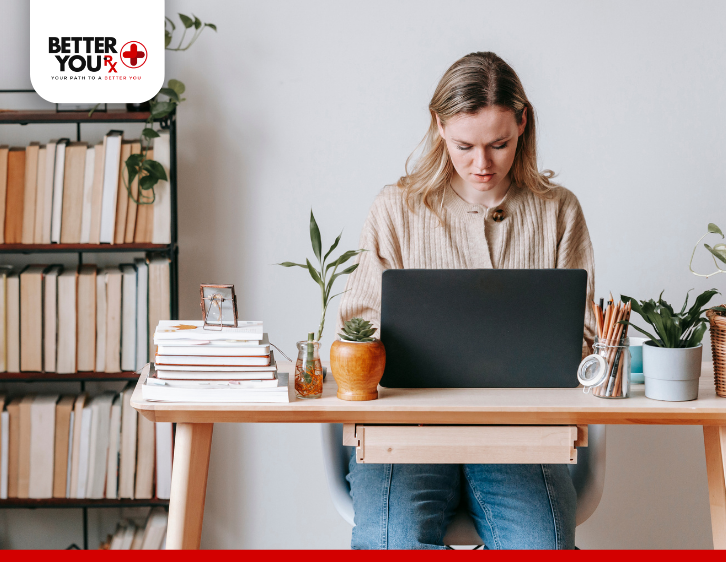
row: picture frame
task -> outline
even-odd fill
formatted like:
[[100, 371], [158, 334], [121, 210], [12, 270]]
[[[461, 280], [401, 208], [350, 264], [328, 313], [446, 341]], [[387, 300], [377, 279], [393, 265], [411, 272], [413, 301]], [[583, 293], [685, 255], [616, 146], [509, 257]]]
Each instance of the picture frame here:
[[204, 329], [215, 330], [220, 330], [224, 327], [238, 327], [238, 311], [235, 290], [233, 284], [200, 284], [201, 306], [204, 324]]

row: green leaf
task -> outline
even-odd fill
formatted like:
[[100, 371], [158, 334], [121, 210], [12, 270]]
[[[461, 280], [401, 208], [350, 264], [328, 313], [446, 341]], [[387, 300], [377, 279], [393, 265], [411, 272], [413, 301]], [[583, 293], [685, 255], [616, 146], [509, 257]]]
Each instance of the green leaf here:
[[165, 17], [166, 22], [167, 22], [171, 25], [172, 29], [172, 31], [176, 29], [176, 27], [174, 23], [169, 17]]
[[700, 325], [694, 329], [689, 338], [685, 341], [681, 347], [695, 347], [699, 345], [702, 341], [704, 335], [709, 325], [704, 322]]
[[692, 323], [702, 315], [704, 306], [717, 294], [719, 294], [718, 290], [713, 289], [705, 291], [700, 295], [696, 299], [695, 303], [688, 312], [688, 317], [690, 317]]
[[168, 82], [168, 87], [174, 90], [178, 95], [182, 95], [185, 91], [185, 86], [181, 81], [174, 79], [170, 79]]
[[179, 17], [182, 22], [182, 23], [186, 29], [190, 28], [194, 25], [194, 21], [186, 15], [179, 13]]
[[141, 135], [149, 139], [160, 137], [160, 135], [153, 129], [148, 127], [143, 129]]
[[311, 276], [321, 288], [323, 290], [325, 290], [325, 287], [321, 278], [318, 272], [306, 258], [307, 267]]
[[158, 183], [159, 179], [155, 177], [147, 175], [143, 177], [139, 180], [139, 186], [142, 191], [147, 191], [151, 189]]
[[194, 18], [194, 25], [195, 29], [199, 29], [202, 25], [202, 23], [200, 19], [193, 14], [192, 14]]
[[174, 104], [171, 102], [157, 102], [152, 104], [151, 111], [151, 116], [155, 119], [164, 117], [170, 113], [174, 108]]
[[687, 292], [687, 293], [685, 301], [682, 308], [680, 312], [680, 314], [683, 314], [686, 310], [689, 298], [689, 295], [692, 289]]
[[717, 244], [712, 249], [708, 244], [704, 244], [705, 248], [718, 259], [726, 264], [726, 244]]
[[628, 321], [622, 321], [621, 323], [627, 324], [629, 326], [645, 335], [654, 343], [659, 347], [663, 347], [662, 342], [657, 338], [648, 332], [642, 329]]
[[133, 157], [139, 156], [141, 155], [131, 155], [126, 162], [127, 176], [128, 174], [127, 181], [128, 185], [132, 185], [131, 184], [139, 173], [138, 167], [138, 163], [131, 160], [139, 160]]
[[162, 88], [160, 91], [161, 94], [165, 95], [174, 100], [178, 102], [179, 100], [179, 96], [177, 92], [173, 89], [169, 88]]
[[326, 274], [329, 269], [337, 267], [347, 262], [351, 258], [366, 250], [352, 250], [344, 253], [335, 260], [326, 266]]
[[143, 164], [141, 168], [145, 171], [151, 176], [155, 177], [159, 180], [168, 181], [167, 175], [163, 167], [158, 161], [146, 159]]
[[710, 310], [717, 312], [721, 312], [726, 313], [726, 307], [722, 306], [715, 306], [717, 307], [712, 307]]
[[167, 30], [165, 30], [165, 48], [168, 47], [172, 40], [172, 34]]
[[352, 273], [357, 268], [359, 264], [354, 264], [346, 269], [331, 276], [326, 289], [326, 294], [329, 294], [335, 280], [340, 276]]
[[216, 32], [217, 32], [217, 28], [215, 24], [207, 23], [204, 24], [205, 27], [209, 27], [215, 31]]
[[333, 244], [330, 248], [325, 255], [323, 259], [323, 264], [327, 260], [328, 256], [333, 252], [338, 245], [339, 242], [342, 236], [342, 231], [341, 233], [335, 240]]
[[312, 246], [316, 257], [320, 262], [322, 253], [321, 237], [319, 229], [314, 217], [312, 210], [311, 209], [310, 222], [310, 235]]
[[300, 267], [306, 269], [307, 269], [307, 265], [290, 262], [282, 262], [275, 265], [279, 265], [285, 267]]
[[709, 223], [708, 228], [708, 232], [714, 234], [718, 234], [722, 236], [722, 238], [724, 238], [724, 234], [723, 233], [718, 226], [713, 223]]

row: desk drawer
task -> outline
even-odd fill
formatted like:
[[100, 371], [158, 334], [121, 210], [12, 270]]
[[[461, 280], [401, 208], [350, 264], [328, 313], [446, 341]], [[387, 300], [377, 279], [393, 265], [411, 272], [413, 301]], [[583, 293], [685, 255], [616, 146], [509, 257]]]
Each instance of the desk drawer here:
[[344, 445], [356, 446], [357, 463], [389, 463], [410, 464], [421, 463], [444, 464], [508, 464], [575, 464], [577, 460], [576, 446], [587, 446], [587, 426], [436, 426], [344, 424]]

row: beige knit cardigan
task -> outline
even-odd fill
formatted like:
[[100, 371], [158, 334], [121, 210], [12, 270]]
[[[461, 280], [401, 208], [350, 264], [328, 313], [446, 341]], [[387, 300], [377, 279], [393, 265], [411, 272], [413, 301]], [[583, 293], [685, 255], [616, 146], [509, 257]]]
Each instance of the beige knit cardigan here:
[[446, 191], [441, 209], [445, 219], [443, 227], [435, 215], [421, 203], [415, 204], [413, 211], [407, 206], [403, 190], [395, 186], [387, 186], [376, 197], [363, 228], [359, 247], [368, 250], [358, 255], [359, 267], [349, 278], [338, 309], [337, 332], [345, 320], [359, 316], [380, 327], [381, 283], [383, 270], [416, 268], [423, 269], [540, 269], [557, 268], [586, 270], [588, 275], [587, 300], [583, 346], [583, 357], [589, 353], [595, 336], [595, 319], [590, 304], [594, 297], [594, 262], [593, 251], [583, 212], [575, 195], [564, 187], [554, 187], [548, 199], [537, 196], [528, 189], [512, 186], [499, 206], [490, 208], [465, 202], [450, 187]]

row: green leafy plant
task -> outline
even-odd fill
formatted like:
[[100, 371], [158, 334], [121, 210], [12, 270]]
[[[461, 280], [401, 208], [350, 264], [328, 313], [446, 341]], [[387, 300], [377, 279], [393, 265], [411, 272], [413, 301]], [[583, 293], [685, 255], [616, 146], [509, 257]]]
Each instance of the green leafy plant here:
[[[125, 163], [128, 177], [123, 177], [125, 187], [131, 200], [138, 205], [149, 205], [155, 202], [155, 187], [159, 181], [168, 181], [168, 177], [162, 165], [158, 162], [147, 158], [148, 151], [154, 139], [160, 136], [154, 128], [155, 121], [168, 117], [185, 98], [181, 97], [185, 90], [185, 86], [180, 80], [170, 79], [165, 87], [161, 88], [158, 94], [148, 102], [150, 106], [150, 115], [141, 134], [141, 152], [128, 157]], [[189, 16], [179, 13], [179, 17], [183, 31], [179, 44], [175, 47], [170, 47], [177, 25], [169, 18], [165, 17], [165, 49], [171, 51], [187, 51], [207, 27], [217, 32], [217, 28], [215, 24], [203, 22], [193, 14]], [[139, 189], [137, 196], [132, 193], [131, 185], [138, 175]], [[195, 29], [185, 46], [187, 30]], [[98, 105], [89, 113], [89, 117], [95, 110]]]
[[319, 228], [311, 209], [310, 222], [310, 238], [314, 254], [319, 266], [317, 270], [307, 258], [305, 264], [290, 262], [283, 262], [275, 265], [286, 267], [300, 267], [307, 270], [315, 282], [319, 285], [321, 292], [322, 313], [320, 323], [318, 328], [316, 340], [320, 341], [323, 331], [327, 309], [332, 299], [344, 292], [331, 295], [334, 282], [338, 277], [352, 273], [359, 265], [354, 264], [339, 272], [338, 268], [347, 262], [352, 258], [365, 250], [361, 249], [343, 252], [338, 258], [328, 262], [330, 255], [337, 247], [342, 236], [342, 232], [323, 256], [322, 251], [322, 242]]
[[376, 339], [372, 337], [376, 330], [370, 322], [360, 318], [352, 318], [344, 323], [343, 329], [343, 333], [337, 333], [342, 340], [353, 342], [372, 342]]
[[630, 297], [623, 295], [620, 300], [625, 303], [631, 302], [633, 311], [637, 312], [655, 330], [656, 336], [642, 329], [628, 321], [621, 321], [620, 324], [626, 324], [648, 337], [656, 346], [666, 348], [685, 348], [698, 346], [701, 342], [707, 327], [707, 318], [703, 315], [707, 309], [706, 304], [719, 292], [714, 289], [706, 291], [697, 297], [690, 309], [686, 310], [688, 303], [688, 294], [680, 312], [676, 313], [670, 304], [662, 299], [662, 292], [657, 301], [651, 300], [639, 302]]
[[[693, 270], [693, 260], [699, 244], [706, 236], [713, 234], [720, 235], [723, 240], [724, 235], [720, 228], [714, 223], [709, 223], [707, 233], [702, 236], [696, 244], [692, 253], [691, 260], [689, 264], [690, 271], [695, 275], [707, 278], [720, 273], [726, 273], [726, 271], [719, 265], [718, 260], [726, 265], [726, 244], [723, 243], [717, 244], [712, 247], [704, 242], [704, 247], [712, 254], [712, 258], [716, 267], [716, 271], [709, 274], [701, 274]], [[711, 308], [711, 310], [722, 314], [726, 313], [726, 306], [723, 305]]]

